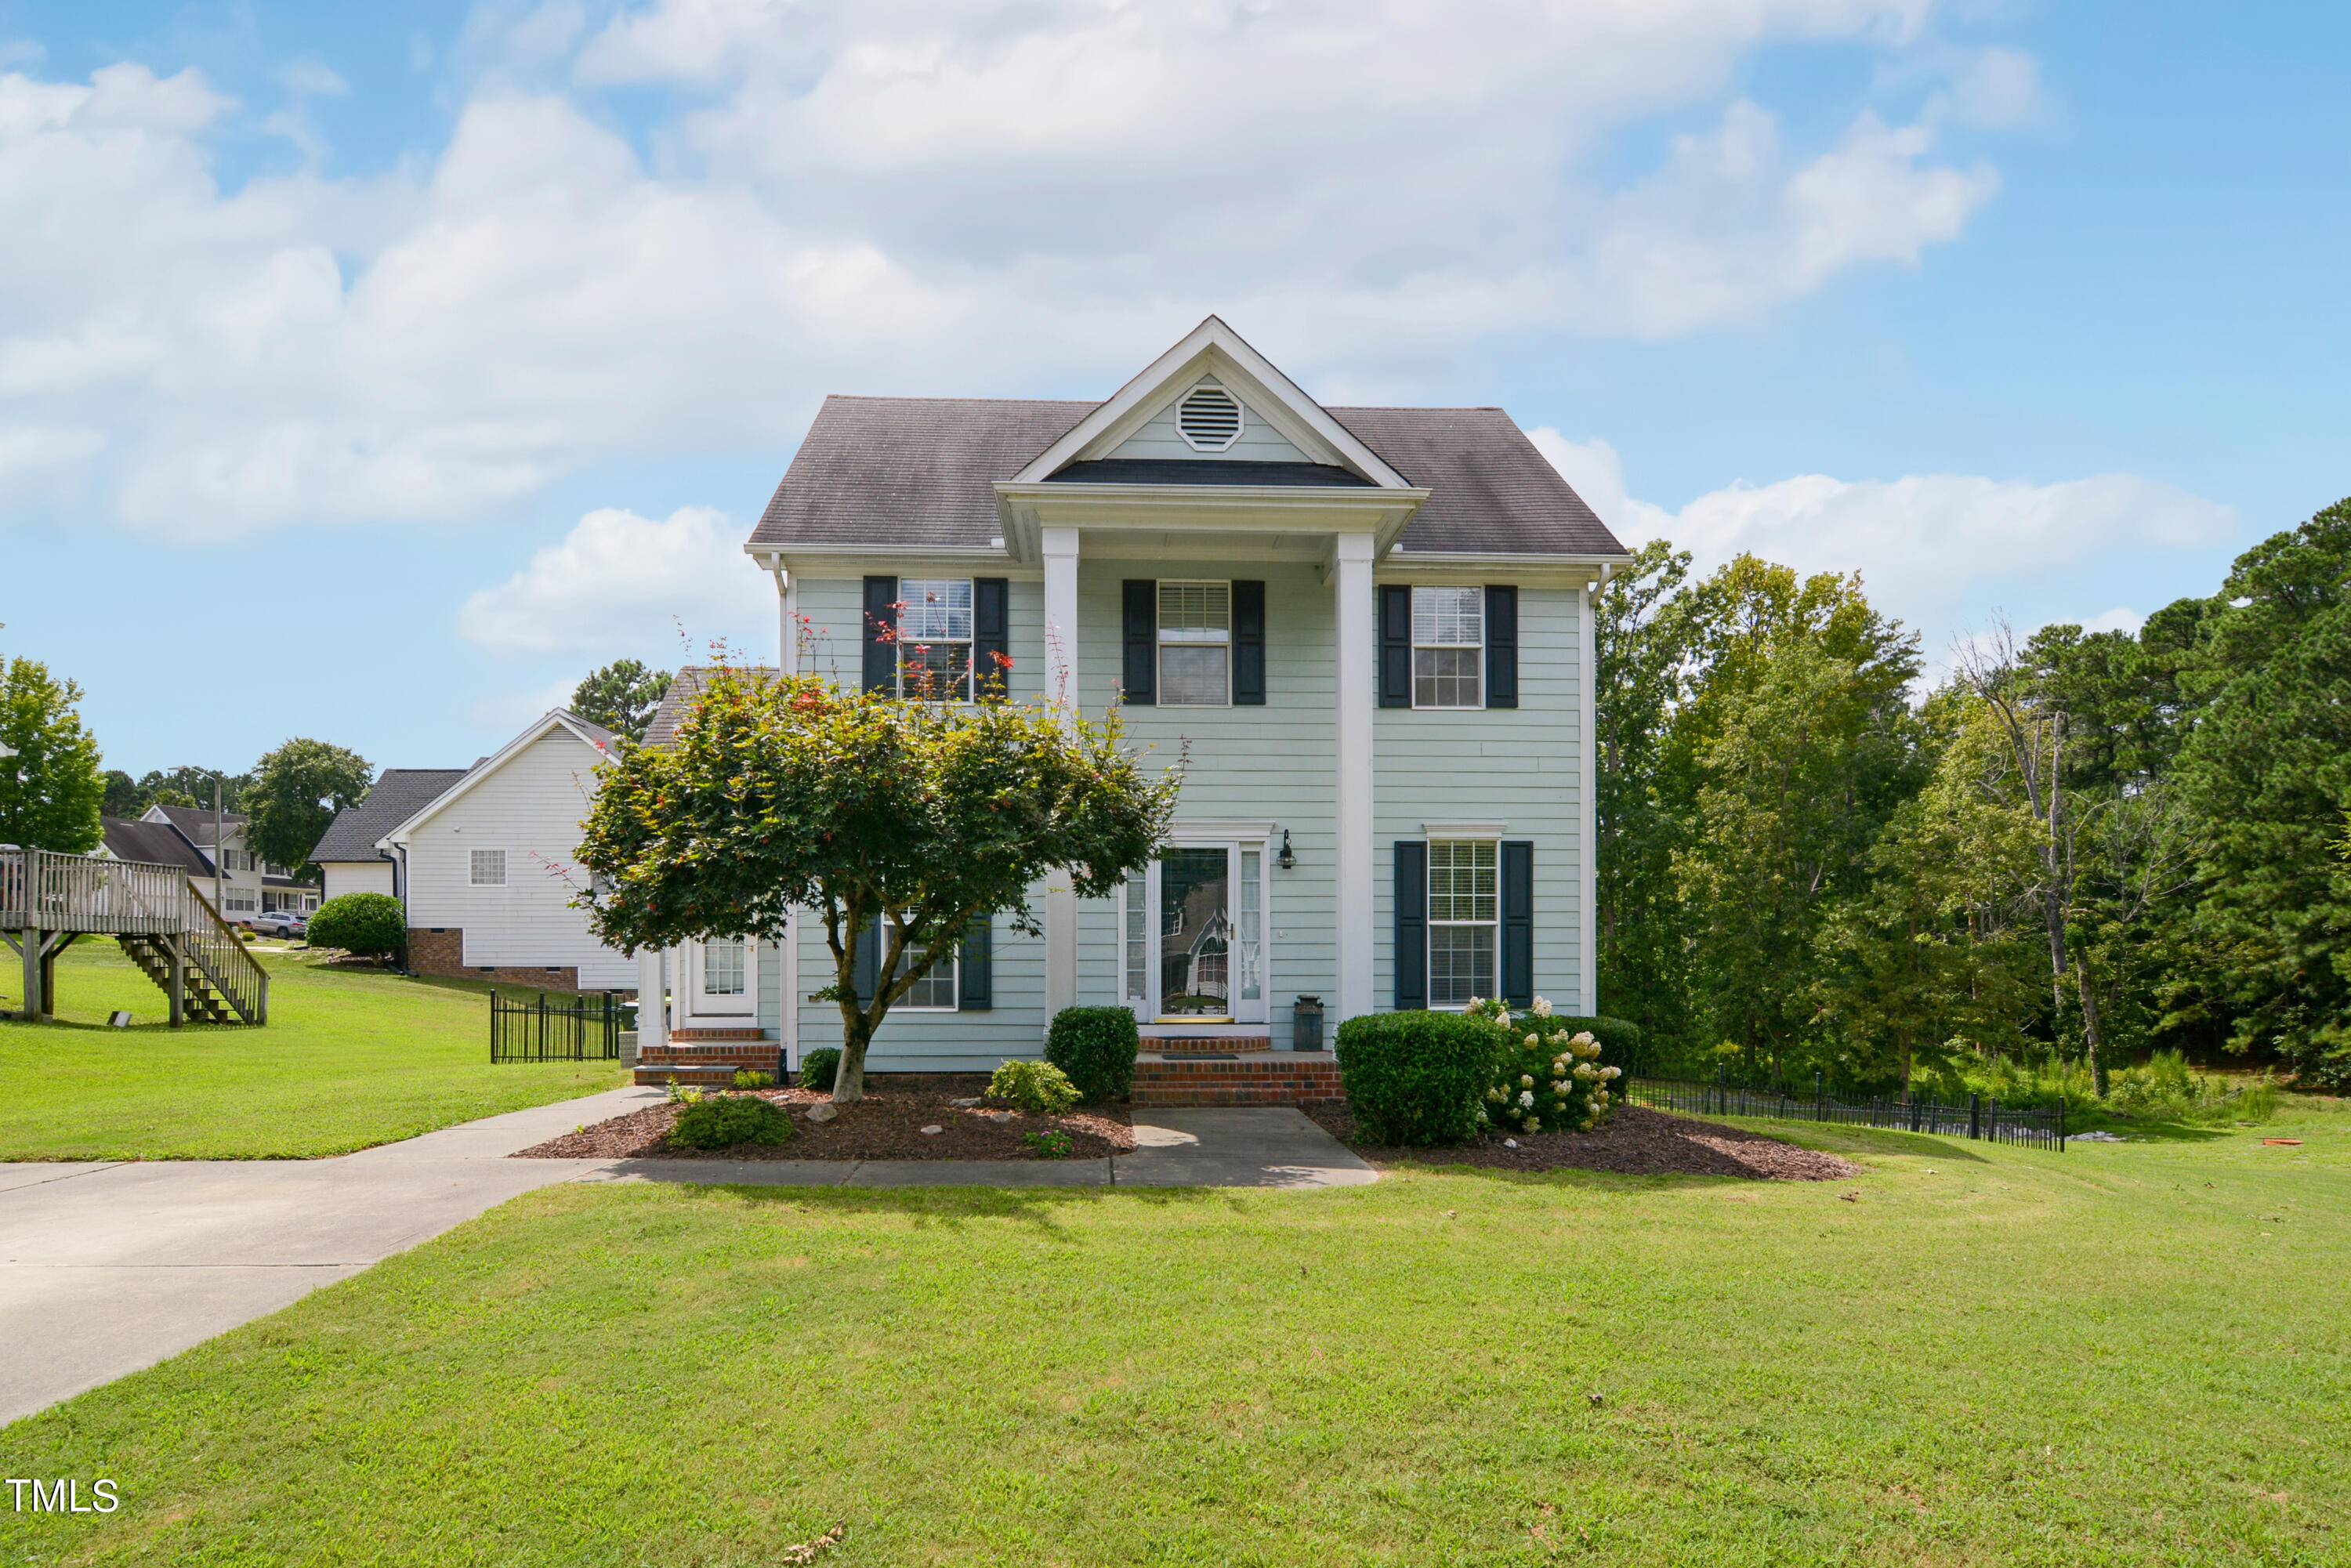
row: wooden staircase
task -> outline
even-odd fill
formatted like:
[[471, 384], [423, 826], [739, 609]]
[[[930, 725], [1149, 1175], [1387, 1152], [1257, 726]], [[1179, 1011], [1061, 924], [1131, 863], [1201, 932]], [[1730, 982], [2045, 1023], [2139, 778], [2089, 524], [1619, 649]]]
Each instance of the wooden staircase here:
[[174, 1028], [187, 1021], [261, 1025], [267, 1021], [267, 973], [180, 868], [23, 849], [0, 849], [0, 934], [24, 962], [26, 1014], [37, 1019], [53, 1013], [55, 955], [83, 936], [112, 936], [136, 967], [164, 991]]

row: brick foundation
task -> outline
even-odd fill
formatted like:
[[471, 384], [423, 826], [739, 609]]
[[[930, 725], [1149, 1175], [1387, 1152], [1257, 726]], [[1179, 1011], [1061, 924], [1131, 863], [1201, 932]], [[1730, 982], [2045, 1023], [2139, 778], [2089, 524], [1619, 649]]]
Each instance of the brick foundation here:
[[1234, 1061], [1187, 1059], [1184, 1053], [1139, 1057], [1131, 1100], [1135, 1105], [1189, 1106], [1287, 1104], [1343, 1097], [1336, 1057], [1327, 1052], [1265, 1052], [1238, 1054]]
[[416, 973], [479, 979], [551, 991], [579, 991], [578, 966], [538, 967], [528, 966], [480, 967], [464, 963], [464, 930], [456, 927], [436, 929], [411, 927], [408, 934], [408, 967]]

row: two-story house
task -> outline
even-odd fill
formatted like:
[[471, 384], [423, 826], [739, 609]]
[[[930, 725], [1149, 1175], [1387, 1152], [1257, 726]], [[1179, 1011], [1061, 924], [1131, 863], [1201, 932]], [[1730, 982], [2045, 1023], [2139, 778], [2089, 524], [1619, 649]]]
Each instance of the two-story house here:
[[[240, 813], [223, 813], [218, 820], [218, 841], [215, 844], [215, 816], [210, 810], [160, 804], [151, 807], [139, 821], [170, 828], [204, 863], [202, 878], [213, 878], [217, 871], [223, 918], [233, 925], [250, 925], [258, 914], [278, 911], [308, 914], [321, 902], [321, 889], [298, 880], [298, 869], [262, 862], [247, 844], [247, 818]], [[207, 883], [199, 888], [210, 899], [214, 889]]]
[[[1007, 655], [1011, 699], [1123, 710], [1128, 740], [1165, 764], [1188, 745], [1188, 767], [1171, 845], [1113, 900], [1081, 903], [1066, 886], [1038, 887], [1041, 940], [998, 929], [928, 977], [887, 1019], [870, 1061], [877, 1070], [980, 1070], [1035, 1053], [1053, 1013], [1081, 1001], [1131, 1007], [1151, 1045], [1287, 1047], [1299, 998], [1318, 998], [1332, 1023], [1379, 1009], [1457, 1008], [1494, 994], [1585, 1012], [1593, 1008], [1593, 597], [1627, 552], [1499, 408], [1324, 408], [1218, 319], [1211, 318], [1104, 402], [829, 397], [746, 547], [778, 584], [782, 655], [793, 668], [890, 690], [924, 677], [958, 695]], [[806, 998], [833, 979], [821, 934], [795, 932], [774, 946], [697, 942], [671, 956], [674, 1028], [780, 1042], [789, 1059], [840, 1040], [838, 1009]], [[695, 690], [691, 675], [674, 685], [648, 740], [672, 734]], [[661, 995], [663, 956], [644, 955], [641, 991]]]

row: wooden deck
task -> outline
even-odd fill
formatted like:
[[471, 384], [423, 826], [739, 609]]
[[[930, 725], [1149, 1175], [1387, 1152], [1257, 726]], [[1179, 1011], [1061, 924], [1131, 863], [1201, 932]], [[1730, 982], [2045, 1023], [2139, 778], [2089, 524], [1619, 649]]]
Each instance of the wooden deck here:
[[23, 959], [26, 1018], [47, 1018], [54, 1012], [56, 954], [85, 936], [113, 936], [142, 971], [166, 992], [172, 1025], [195, 1021], [266, 1023], [268, 976], [181, 868], [33, 850], [0, 848], [0, 936]]

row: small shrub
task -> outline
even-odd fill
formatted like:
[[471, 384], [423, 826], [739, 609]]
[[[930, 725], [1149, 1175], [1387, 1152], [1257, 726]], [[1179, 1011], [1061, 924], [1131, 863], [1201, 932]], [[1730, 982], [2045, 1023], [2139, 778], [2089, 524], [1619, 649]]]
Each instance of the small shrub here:
[[744, 1069], [737, 1069], [733, 1077], [734, 1087], [738, 1090], [747, 1091], [767, 1088], [773, 1084], [774, 1079], [772, 1075], [761, 1071]]
[[2147, 1063], [2111, 1074], [2105, 1105], [2114, 1112], [2135, 1118], [2197, 1124], [2213, 1124], [2237, 1121], [2258, 1123], [2269, 1120], [2276, 1111], [2277, 1091], [2266, 1079], [2240, 1089], [2224, 1077], [2197, 1074], [2188, 1065], [2182, 1053], [2175, 1050], [2157, 1051]]
[[308, 941], [312, 948], [329, 947], [341, 949], [358, 956], [383, 957], [398, 952], [406, 938], [406, 913], [398, 899], [378, 893], [348, 893], [328, 900], [308, 918]]
[[1361, 1140], [1368, 1144], [1404, 1145], [1457, 1143], [1473, 1136], [1480, 1127], [1481, 1095], [1493, 1085], [1501, 1035], [1489, 1020], [1458, 1013], [1414, 1010], [1357, 1016], [1342, 1023], [1336, 1036], [1336, 1056]]
[[799, 1070], [799, 1086], [805, 1089], [829, 1091], [834, 1087], [841, 1056], [840, 1049], [828, 1047], [808, 1051], [803, 1054]]
[[1134, 1012], [1123, 1007], [1084, 1006], [1065, 1008], [1053, 1017], [1045, 1051], [1046, 1061], [1063, 1071], [1085, 1100], [1094, 1102], [1123, 1101], [1131, 1092], [1141, 1040]]
[[1072, 1142], [1068, 1134], [1058, 1130], [1025, 1133], [1022, 1136], [1024, 1143], [1038, 1152], [1040, 1157], [1047, 1159], [1061, 1159], [1069, 1157], [1072, 1149]]
[[990, 1079], [987, 1092], [992, 1097], [1007, 1100], [1029, 1112], [1058, 1115], [1074, 1108], [1081, 1099], [1077, 1088], [1059, 1067], [1046, 1061], [1009, 1061], [1001, 1063]]
[[1552, 1016], [1541, 1009], [1513, 1019], [1501, 1002], [1485, 1002], [1470, 1009], [1471, 1015], [1485, 1019], [1502, 1034], [1493, 1082], [1485, 1092], [1481, 1113], [1489, 1125], [1530, 1134], [1563, 1130], [1590, 1131], [1604, 1122], [1614, 1097], [1611, 1085], [1623, 1073], [1619, 1066], [1599, 1064], [1604, 1049], [1592, 1030], [1574, 1027], [1587, 1020]]
[[702, 1097], [699, 1090], [683, 1090], [674, 1073], [665, 1076], [664, 1086], [666, 1103], [679, 1104], [697, 1103]]
[[703, 1149], [725, 1148], [740, 1145], [774, 1145], [788, 1142], [793, 1134], [789, 1114], [778, 1106], [752, 1095], [723, 1095], [705, 1097], [695, 1095], [684, 1102], [670, 1134], [671, 1140], [681, 1145]]

